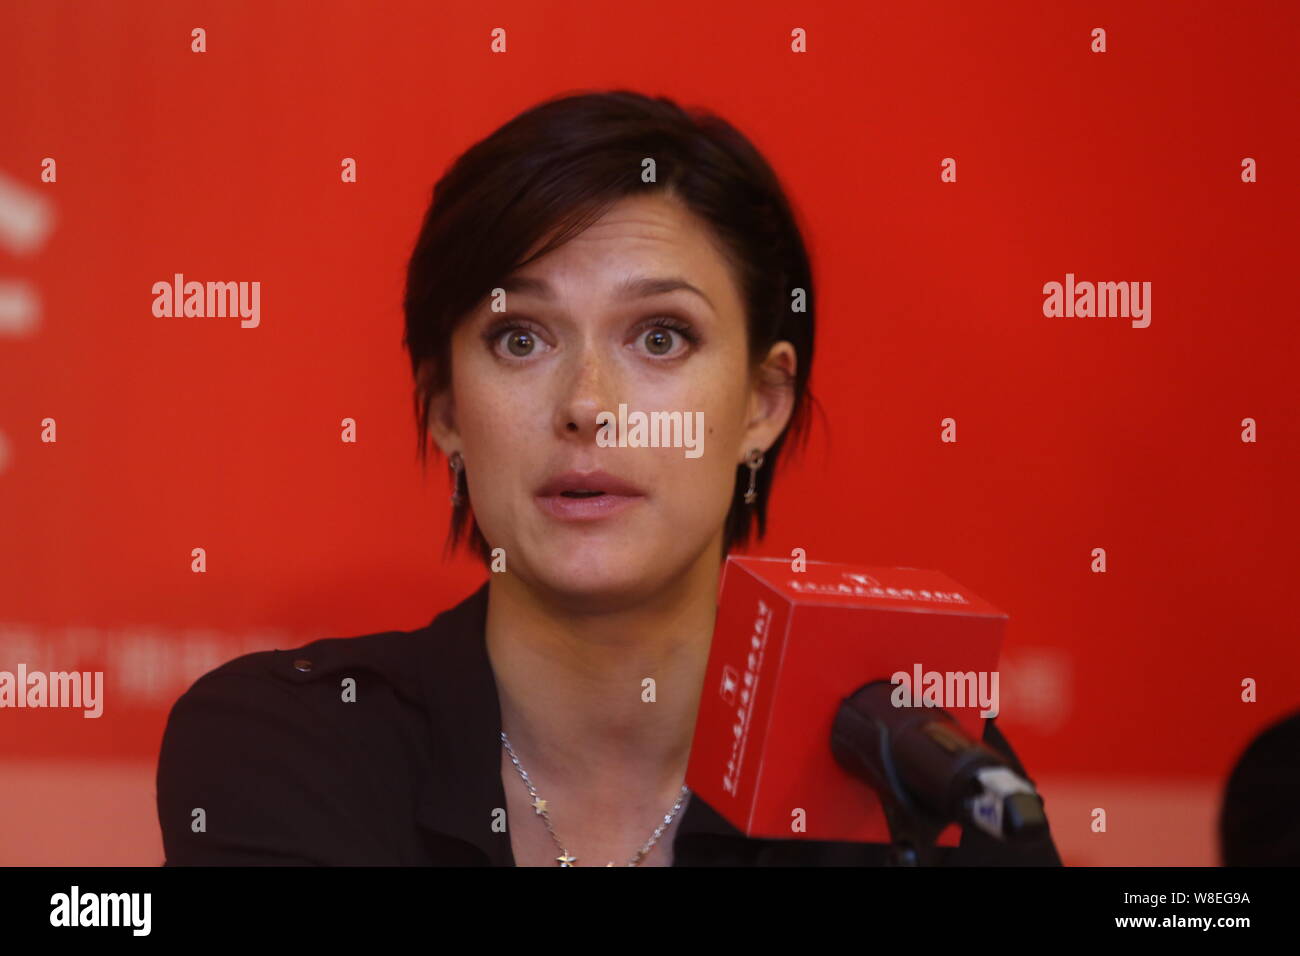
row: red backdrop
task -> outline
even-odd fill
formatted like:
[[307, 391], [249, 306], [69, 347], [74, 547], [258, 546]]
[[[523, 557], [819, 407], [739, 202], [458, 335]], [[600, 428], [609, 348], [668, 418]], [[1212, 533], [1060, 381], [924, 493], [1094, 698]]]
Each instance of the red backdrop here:
[[[722, 4], [221, 2], [85, 3], [9, 0], [0, 22], [0, 669], [104, 670], [105, 716], [92, 721], [71, 710], [0, 710], [0, 862], [154, 864], [161, 858], [153, 801], [153, 767], [168, 706], [198, 674], [243, 651], [423, 624], [483, 578], [472, 558], [443, 562], [447, 480], [417, 467], [400, 309], [404, 265], [435, 180], [459, 152], [523, 109], [560, 91], [625, 87], [716, 110], [746, 132], [774, 164], [798, 210], [813, 256], [819, 311], [813, 390], [824, 409], [807, 452], [778, 476], [768, 539], [752, 553], [938, 568], [1010, 614], [1000, 723], [1040, 782], [1067, 862], [1213, 862], [1212, 817], [1224, 777], [1249, 738], [1300, 701], [1294, 573], [1300, 483], [1294, 303], [1299, 9], [1294, 3]], [[199, 281], [261, 281], [261, 320], [154, 317], [152, 285], [178, 273]], [[1045, 317], [1043, 285], [1078, 280], [1152, 282], [1151, 319]], [[339, 442], [342, 418], [358, 421], [358, 443]], [[207, 573], [190, 571], [193, 547], [207, 549]], [[1242, 679], [1258, 681], [1258, 702], [1241, 701]], [[956, 159], [957, 182], [941, 182], [940, 162]], [[357, 160], [357, 183], [340, 181], [346, 157]], [[958, 442], [941, 442], [941, 420], [952, 417]], [[57, 421], [57, 443], [42, 442], [43, 419]], [[207, 52], [192, 52], [192, 29], [205, 29]], [[1106, 573], [1093, 572], [1093, 548], [1106, 549]], [[489, 48], [496, 27], [506, 30], [506, 53]], [[1242, 182], [1245, 158], [1257, 162], [1258, 182]], [[1242, 442], [1244, 418], [1257, 422], [1257, 442]], [[1092, 829], [1096, 807], [1108, 810], [1107, 832]], [[806, 30], [807, 52], [790, 49], [796, 28]]]

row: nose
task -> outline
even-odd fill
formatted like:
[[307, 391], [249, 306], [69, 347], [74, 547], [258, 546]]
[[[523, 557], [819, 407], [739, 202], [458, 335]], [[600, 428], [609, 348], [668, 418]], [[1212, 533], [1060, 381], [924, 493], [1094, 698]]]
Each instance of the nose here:
[[561, 378], [555, 414], [556, 432], [562, 437], [594, 442], [598, 428], [596, 420], [600, 411], [617, 411], [616, 397], [618, 393], [617, 374], [611, 362], [600, 355], [593, 343], [588, 343], [585, 347], [572, 353], [569, 361], [560, 372]]

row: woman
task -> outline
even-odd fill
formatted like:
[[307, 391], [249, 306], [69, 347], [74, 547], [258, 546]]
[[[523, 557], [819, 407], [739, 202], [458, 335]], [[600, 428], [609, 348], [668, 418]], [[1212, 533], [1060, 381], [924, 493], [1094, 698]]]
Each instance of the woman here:
[[[815, 301], [809, 261], [792, 211], [773, 172], [749, 142], [724, 121], [626, 91], [558, 97], [518, 116], [464, 154], [437, 185], [410, 262], [405, 309], [422, 459], [430, 436], [450, 463], [453, 485], [450, 545], [467, 538], [492, 572], [478, 592], [421, 630], [322, 641], [291, 651], [247, 655], [200, 679], [172, 711], [160, 761], [158, 795], [167, 862], [448, 863], [568, 866], [884, 862], [883, 846], [746, 839], [685, 789], [684, 778], [715, 615], [720, 570], [726, 553], [763, 529], [774, 468], [788, 436], [805, 434]], [[1051, 843], [1014, 851], [970, 833], [947, 862], [1060, 863]], [[651, 445], [617, 427], [635, 414], [676, 413], [683, 427]], [[654, 679], [655, 700], [642, 699], [645, 678]], [[1006, 749], [990, 721], [987, 740]]]

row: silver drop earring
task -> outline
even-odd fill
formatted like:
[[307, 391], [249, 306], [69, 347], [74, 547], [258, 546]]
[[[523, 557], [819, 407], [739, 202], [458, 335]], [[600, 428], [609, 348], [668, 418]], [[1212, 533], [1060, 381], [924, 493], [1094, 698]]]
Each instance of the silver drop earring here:
[[450, 497], [450, 501], [453, 507], [459, 507], [465, 500], [460, 491], [461, 477], [464, 467], [463, 459], [459, 451], [454, 451], [449, 457], [449, 466], [452, 478], [453, 491]]
[[764, 453], [759, 449], [754, 447], [749, 454], [746, 464], [750, 469], [749, 487], [744, 496], [744, 502], [748, 505], [753, 504], [757, 497], [756, 488], [756, 479], [757, 473], [764, 463]]

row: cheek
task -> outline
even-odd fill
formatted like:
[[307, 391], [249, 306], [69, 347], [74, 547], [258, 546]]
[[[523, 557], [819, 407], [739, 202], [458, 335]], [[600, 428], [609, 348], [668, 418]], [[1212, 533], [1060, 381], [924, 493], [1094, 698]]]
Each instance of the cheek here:
[[465, 440], [478, 442], [486, 448], [509, 439], [511, 433], [519, 431], [530, 423], [527, 413], [530, 409], [535, 413], [537, 405], [534, 384], [503, 372], [502, 368], [486, 351], [486, 347], [468, 342], [457, 356], [455, 391], [457, 423]]
[[680, 449], [672, 449], [676, 454], [672, 460], [663, 462], [661, 486], [665, 492], [656, 503], [650, 534], [659, 539], [659, 548], [664, 554], [677, 553], [679, 549], [691, 550], [716, 532], [729, 513], [734, 478], [719, 448], [711, 449], [706, 436], [704, 455], [696, 459], [686, 459]]
[[497, 379], [486, 376], [471, 377], [467, 374], [465, 384], [457, 387], [455, 396], [457, 424], [464, 447], [472, 484], [477, 493], [474, 498], [475, 511], [481, 514], [495, 511], [514, 494], [513, 482], [518, 475], [528, 473], [527, 461], [538, 446], [535, 404], [528, 402], [528, 392], [502, 387]]
[[[673, 499], [667, 503], [670, 511], [681, 514], [688, 513], [711, 521], [720, 517], [714, 513], [721, 510], [724, 517], [734, 487], [737, 458], [735, 450], [742, 438], [741, 417], [730, 397], [714, 393], [708, 396], [697, 396], [695, 406], [678, 406], [702, 413], [695, 439], [696, 449], [679, 448], [654, 450], [664, 456], [658, 461], [664, 475], [665, 485], [674, 490]], [[687, 452], [693, 455], [702, 449], [698, 457], [688, 457]]]
[[695, 444], [703, 446], [698, 457], [686, 457], [683, 450], [675, 448], [676, 460], [662, 462], [671, 472], [675, 487], [690, 487], [690, 482], [697, 481], [701, 490], [715, 490], [730, 481], [729, 475], [737, 447], [743, 436], [744, 397], [738, 383], [741, 374], [728, 363], [713, 363], [706, 367], [702, 365], [691, 375], [673, 383], [670, 388], [645, 396], [649, 408], [681, 412], [692, 419]]
[[744, 436], [746, 407], [746, 396], [743, 390], [735, 384], [740, 373], [728, 367], [712, 379], [700, 383], [683, 396], [680, 407], [702, 411], [704, 455], [691, 463], [704, 466], [709, 472], [726, 471], [737, 459], [737, 449]]

